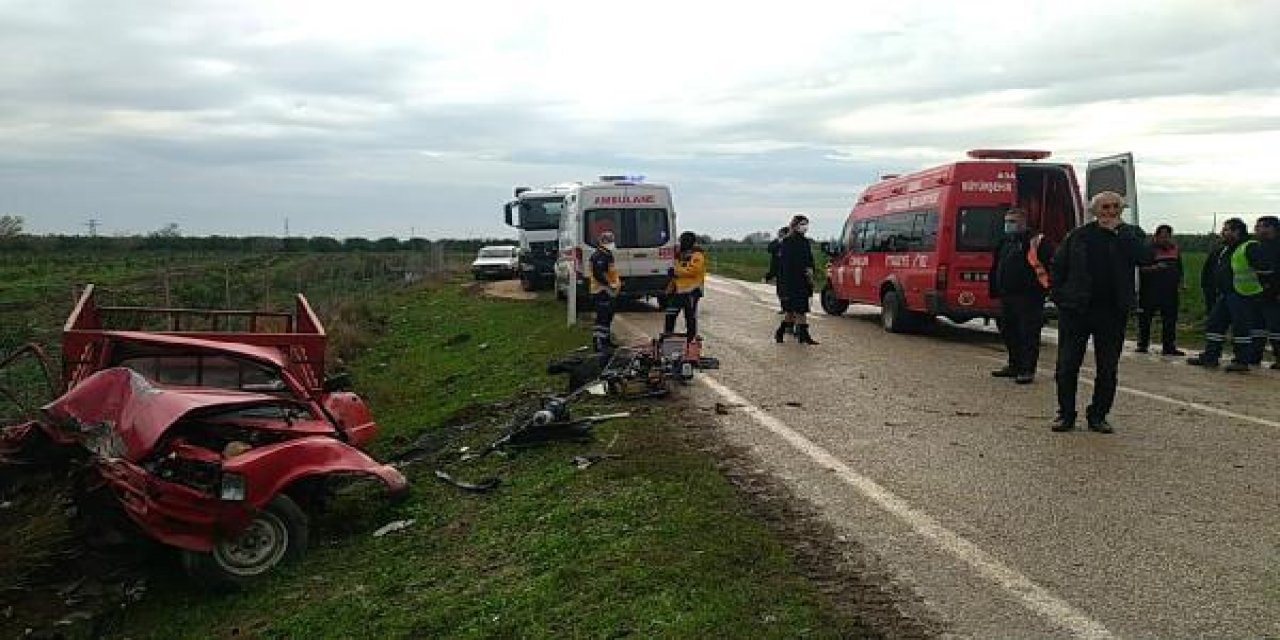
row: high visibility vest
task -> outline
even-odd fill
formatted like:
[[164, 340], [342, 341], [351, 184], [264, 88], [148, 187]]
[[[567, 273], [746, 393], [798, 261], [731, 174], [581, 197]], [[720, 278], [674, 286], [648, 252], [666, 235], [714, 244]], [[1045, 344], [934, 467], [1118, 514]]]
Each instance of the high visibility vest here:
[[1038, 249], [1043, 239], [1043, 234], [1038, 234], [1033, 237], [1029, 243], [1026, 259], [1034, 271], [1038, 282], [1043, 289], [1048, 290], [1050, 287], [1050, 282], [1049, 275], [1045, 267], [1040, 261], [1038, 255]]
[[1257, 245], [1256, 241], [1250, 240], [1240, 244], [1232, 253], [1230, 259], [1234, 289], [1236, 293], [1246, 296], [1251, 296], [1259, 294], [1264, 290], [1257, 273], [1248, 262], [1247, 255], [1247, 248], [1251, 245]]
[[682, 253], [677, 257], [674, 267], [675, 276], [671, 284], [671, 290], [676, 293], [688, 293], [703, 287], [706, 271], [706, 260], [704, 252], [700, 249], [695, 249], [686, 253]]
[[[600, 292], [608, 292], [612, 295], [621, 288], [621, 280], [616, 265], [616, 260], [612, 259], [612, 253], [605, 249], [601, 248], [597, 248], [595, 252], [610, 256], [605, 275], [606, 282], [599, 282], [595, 276], [595, 269], [589, 265], [588, 270], [589, 293], [593, 295]], [[591, 256], [594, 260], [595, 255]]]

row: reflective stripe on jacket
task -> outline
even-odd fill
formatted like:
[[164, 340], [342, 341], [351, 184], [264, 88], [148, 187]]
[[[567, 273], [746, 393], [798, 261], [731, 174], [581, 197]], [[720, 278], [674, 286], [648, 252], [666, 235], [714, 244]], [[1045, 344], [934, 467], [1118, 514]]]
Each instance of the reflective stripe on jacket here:
[[1047, 290], [1050, 288], [1050, 280], [1049, 275], [1045, 267], [1041, 262], [1038, 255], [1040, 245], [1044, 237], [1043, 234], [1037, 234], [1030, 240], [1026, 256], [1028, 262], [1034, 271], [1036, 278], [1042, 289]]

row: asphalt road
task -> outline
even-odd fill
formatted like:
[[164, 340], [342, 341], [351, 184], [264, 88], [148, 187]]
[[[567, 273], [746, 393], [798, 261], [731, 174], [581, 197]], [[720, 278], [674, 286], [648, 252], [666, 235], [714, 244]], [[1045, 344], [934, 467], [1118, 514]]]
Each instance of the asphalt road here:
[[[724, 436], [754, 453], [760, 465], [818, 508], [842, 534], [866, 547], [958, 637], [1280, 638], [1280, 372], [1256, 371], [1244, 375], [1202, 370], [1160, 356], [1125, 353], [1120, 366], [1120, 391], [1111, 418], [1116, 434], [1052, 433], [1054, 344], [1045, 343], [1036, 384], [1021, 387], [988, 374], [1004, 361], [999, 338], [981, 328], [942, 323], [926, 336], [884, 333], [873, 308], [855, 307], [843, 317], [811, 316], [817, 347], [772, 342], [777, 321], [772, 286], [713, 278], [700, 313], [707, 354], [719, 357], [723, 365], [689, 389], [696, 403], [729, 405], [729, 415], [718, 416]], [[622, 313], [621, 327], [648, 333], [659, 327], [660, 313]], [[1081, 381], [1080, 415], [1093, 387]]]

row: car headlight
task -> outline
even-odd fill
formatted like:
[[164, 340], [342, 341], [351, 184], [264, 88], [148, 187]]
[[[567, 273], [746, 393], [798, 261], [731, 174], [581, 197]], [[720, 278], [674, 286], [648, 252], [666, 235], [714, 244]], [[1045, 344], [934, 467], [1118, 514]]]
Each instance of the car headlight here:
[[219, 494], [219, 499], [225, 501], [243, 501], [246, 497], [247, 490], [244, 476], [232, 473], [222, 473]]

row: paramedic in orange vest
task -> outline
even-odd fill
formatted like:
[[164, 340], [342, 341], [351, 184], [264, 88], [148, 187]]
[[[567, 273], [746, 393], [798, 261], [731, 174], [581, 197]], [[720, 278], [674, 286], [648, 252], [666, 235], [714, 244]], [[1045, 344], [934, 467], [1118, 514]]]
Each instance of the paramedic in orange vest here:
[[1172, 239], [1173, 230], [1170, 225], [1162, 224], [1156, 228], [1152, 246], [1154, 251], [1155, 263], [1139, 268], [1139, 300], [1137, 352], [1148, 353], [1153, 316], [1159, 312], [1162, 321], [1161, 332], [1162, 354], [1169, 356], [1182, 356], [1186, 354], [1176, 348], [1176, 331], [1180, 292], [1183, 279], [1183, 266], [1178, 245]]
[[704, 249], [697, 245], [697, 236], [693, 232], [685, 231], [679, 237], [679, 251], [674, 265], [667, 274], [672, 278], [666, 299], [665, 312], [664, 333], [669, 334], [674, 333], [677, 316], [683, 311], [685, 319], [686, 337], [687, 341], [693, 341], [697, 335], [697, 305], [702, 295], [706, 271], [706, 261]]
[[599, 234], [597, 244], [590, 258], [588, 275], [589, 293], [594, 304], [596, 313], [593, 328], [593, 348], [598, 354], [610, 351], [613, 345], [610, 334], [617, 298], [621, 290], [621, 280], [618, 273], [613, 252], [616, 248], [614, 232], [606, 230]]
[[1030, 384], [1034, 379], [1039, 353], [1041, 330], [1044, 323], [1044, 302], [1050, 285], [1048, 271], [1052, 256], [1052, 248], [1043, 235], [1028, 229], [1026, 211], [1016, 207], [1008, 210], [1004, 216], [1003, 235], [995, 248], [992, 266], [988, 275], [989, 291], [992, 298], [1000, 300], [1001, 310], [999, 328], [1008, 352], [1008, 365], [992, 372], [992, 376], [1012, 378], [1019, 384]]

